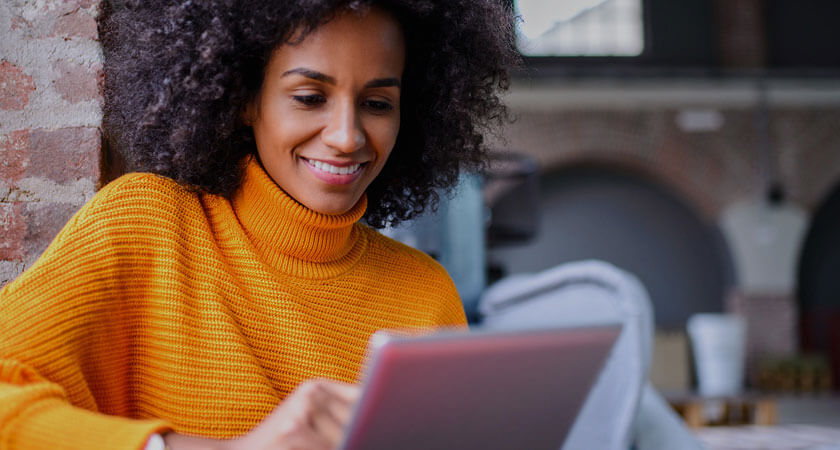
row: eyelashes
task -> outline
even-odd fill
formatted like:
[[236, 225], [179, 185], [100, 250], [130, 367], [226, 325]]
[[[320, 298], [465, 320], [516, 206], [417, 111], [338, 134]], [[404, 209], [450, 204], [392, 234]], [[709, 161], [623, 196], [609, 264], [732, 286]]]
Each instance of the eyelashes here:
[[[314, 109], [320, 107], [328, 101], [325, 96], [318, 94], [309, 94], [307, 95], [298, 95], [292, 96], [292, 99], [301, 106], [308, 109]], [[391, 102], [382, 100], [367, 100], [362, 103], [362, 107], [372, 112], [381, 114], [389, 112], [393, 110], [394, 106]]]
[[313, 107], [327, 102], [324, 96], [317, 94], [312, 94], [310, 95], [306, 95], [292, 96], [293, 100], [302, 105], [308, 107]]
[[368, 100], [362, 104], [366, 106], [370, 109], [374, 111], [382, 112], [382, 113], [390, 111], [394, 109], [394, 106], [390, 102], [377, 100]]

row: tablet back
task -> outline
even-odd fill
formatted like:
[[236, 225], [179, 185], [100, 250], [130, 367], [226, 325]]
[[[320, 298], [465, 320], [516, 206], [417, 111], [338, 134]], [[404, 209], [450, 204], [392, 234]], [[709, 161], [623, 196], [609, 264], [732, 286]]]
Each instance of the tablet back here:
[[514, 449], [555, 450], [561, 447], [620, 330], [620, 325], [585, 328], [502, 331], [445, 332], [414, 338], [375, 338], [379, 341], [367, 371], [362, 395], [342, 446], [344, 450]]

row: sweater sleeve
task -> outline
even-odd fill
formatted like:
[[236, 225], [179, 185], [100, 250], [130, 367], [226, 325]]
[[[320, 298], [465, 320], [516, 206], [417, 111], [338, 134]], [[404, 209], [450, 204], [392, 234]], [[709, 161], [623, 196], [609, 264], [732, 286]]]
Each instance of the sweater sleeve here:
[[[0, 291], [0, 449], [141, 449], [150, 434], [168, 429], [166, 422], [150, 418], [133, 420], [128, 399], [112, 393], [130, 393], [126, 378], [131, 338], [120, 324], [121, 310], [114, 297], [120, 288], [116, 274], [120, 261], [119, 246], [109, 240], [109, 225], [97, 220], [97, 215], [108, 209], [114, 189], [119, 189], [119, 181], [102, 190], [71, 219], [32, 267]], [[109, 392], [108, 401], [103, 402], [101, 392]]]
[[433, 260], [433, 266], [434, 270], [438, 275], [439, 283], [443, 286], [438, 290], [441, 294], [440, 310], [438, 318], [438, 325], [442, 327], [464, 328], [468, 328], [466, 316], [460, 296], [454, 283], [445, 268]]
[[[421, 301], [426, 303], [434, 313], [433, 324], [438, 327], [450, 328], [468, 328], [467, 321], [463, 305], [455, 284], [444, 267], [427, 254], [419, 250], [384, 236], [366, 227], [365, 229], [369, 234], [369, 238], [385, 249], [379, 256], [391, 265], [394, 273], [400, 273], [405, 282], [410, 279], [414, 280], [422, 285], [423, 296]], [[402, 268], [402, 272], [398, 272], [395, 268]]]

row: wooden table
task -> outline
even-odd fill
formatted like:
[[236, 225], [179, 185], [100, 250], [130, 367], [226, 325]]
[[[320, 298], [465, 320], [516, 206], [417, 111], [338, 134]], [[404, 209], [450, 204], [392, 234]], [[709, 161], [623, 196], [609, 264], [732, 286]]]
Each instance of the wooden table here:
[[[696, 428], [712, 425], [742, 425], [746, 424], [759, 425], [775, 425], [778, 419], [776, 403], [774, 396], [755, 393], [748, 393], [732, 396], [704, 396], [694, 393], [666, 393], [664, 396], [671, 405], [683, 418], [689, 427]], [[709, 418], [709, 411], [718, 413]]]

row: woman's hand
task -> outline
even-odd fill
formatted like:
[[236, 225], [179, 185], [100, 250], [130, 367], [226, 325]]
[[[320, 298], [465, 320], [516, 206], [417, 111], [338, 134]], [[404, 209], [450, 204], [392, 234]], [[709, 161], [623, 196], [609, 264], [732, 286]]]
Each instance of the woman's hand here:
[[233, 448], [240, 449], [266, 450], [271, 449], [296, 449], [329, 450], [335, 449], [340, 443], [356, 402], [361, 392], [359, 386], [320, 379], [305, 381], [265, 419], [255, 429], [236, 441]]
[[312, 379], [304, 382], [294, 391], [269, 415], [254, 429], [242, 437], [228, 441], [213, 441], [170, 433], [163, 437], [172, 450], [205, 449], [248, 450], [333, 450], [340, 444], [354, 407], [361, 393], [360, 386], [322, 379]]

